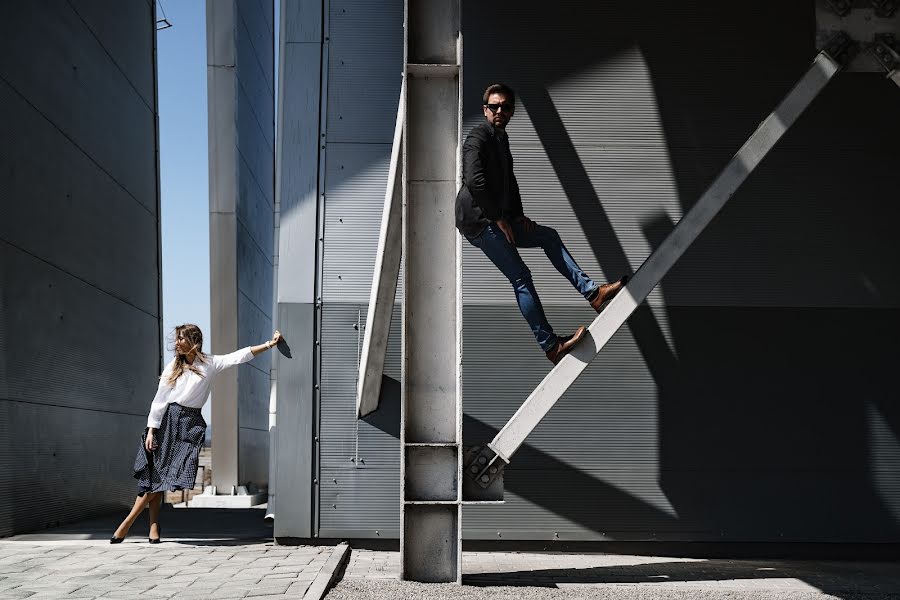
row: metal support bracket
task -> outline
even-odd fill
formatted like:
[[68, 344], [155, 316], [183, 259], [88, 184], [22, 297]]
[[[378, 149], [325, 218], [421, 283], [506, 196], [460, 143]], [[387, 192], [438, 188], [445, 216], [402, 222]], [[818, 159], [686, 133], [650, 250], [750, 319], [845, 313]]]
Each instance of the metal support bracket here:
[[885, 69], [887, 76], [900, 86], [900, 41], [892, 34], [877, 35], [870, 50], [881, 66]]
[[489, 489], [499, 478], [502, 482], [503, 470], [508, 463], [489, 447], [485, 446], [475, 446], [467, 449], [464, 461], [464, 468], [467, 478], [475, 482], [481, 489]]
[[828, 54], [834, 61], [840, 65], [845, 65], [850, 62], [857, 53], [859, 49], [859, 43], [851, 38], [846, 32], [838, 31], [829, 39], [823, 48], [822, 51]]

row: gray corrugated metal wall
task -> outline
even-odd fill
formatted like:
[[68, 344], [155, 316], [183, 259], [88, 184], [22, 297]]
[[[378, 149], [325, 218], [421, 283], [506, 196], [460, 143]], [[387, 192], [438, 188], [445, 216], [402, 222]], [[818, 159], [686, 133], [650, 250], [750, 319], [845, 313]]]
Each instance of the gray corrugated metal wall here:
[[160, 369], [161, 337], [159, 222], [155, 74], [154, 3], [141, 0], [118, 2], [26, 0], [4, 3], [0, 29], [0, 146], [0, 537], [122, 509], [131, 503], [135, 490], [129, 462], [146, 419], [147, 390], [154, 390]]
[[[893, 339], [900, 329], [895, 202], [898, 124], [896, 88], [877, 74], [844, 74], [832, 83], [653, 294], [528, 440], [507, 472], [506, 506], [467, 508], [464, 523], [466, 538], [879, 541], [900, 539], [900, 419], [892, 389]], [[635, 270], [809, 65], [815, 53], [813, 5], [764, 5], [751, 10], [718, 4], [613, 3], [593, 4], [571, 0], [553, 5], [520, 2], [499, 27], [473, 2], [464, 2], [466, 129], [478, 122], [481, 91], [491, 82], [506, 81], [520, 93], [510, 136], [527, 215], [558, 230], [586, 272], [602, 280]], [[400, 363], [388, 359], [384, 405], [372, 419], [356, 423], [354, 416], [358, 313], [365, 314], [389, 152], [389, 133], [399, 81], [402, 7], [399, 1], [372, 10], [362, 3], [331, 0], [326, 226], [324, 264], [321, 503], [320, 536], [396, 536], [399, 512], [398, 449], [391, 397]], [[518, 312], [506, 281], [478, 251], [465, 244], [464, 435], [467, 443], [484, 443], [501, 427], [550, 368]], [[593, 313], [538, 251], [524, 250], [551, 321], [560, 332], [590, 321]], [[400, 351], [396, 331], [389, 352]]]

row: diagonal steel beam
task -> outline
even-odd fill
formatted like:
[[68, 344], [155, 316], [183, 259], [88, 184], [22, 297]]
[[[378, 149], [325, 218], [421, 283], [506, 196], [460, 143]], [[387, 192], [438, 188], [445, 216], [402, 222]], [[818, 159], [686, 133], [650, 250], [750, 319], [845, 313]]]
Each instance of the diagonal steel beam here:
[[383, 369], [401, 261], [402, 145], [405, 116], [406, 80], [404, 75], [401, 89], [392, 147], [383, 211], [369, 303], [357, 384], [357, 417], [364, 417], [378, 408]]
[[586, 338], [547, 375], [479, 457], [489, 454], [476, 474], [468, 468], [466, 472], [484, 487], [489, 485], [532, 431], [602, 349], [733, 195], [750, 174], [840, 69], [842, 65], [824, 50], [816, 58], [810, 68], [777, 107], [762, 123], [730, 161], [721, 173], [655, 252], [651, 255], [625, 287], [590, 326]]

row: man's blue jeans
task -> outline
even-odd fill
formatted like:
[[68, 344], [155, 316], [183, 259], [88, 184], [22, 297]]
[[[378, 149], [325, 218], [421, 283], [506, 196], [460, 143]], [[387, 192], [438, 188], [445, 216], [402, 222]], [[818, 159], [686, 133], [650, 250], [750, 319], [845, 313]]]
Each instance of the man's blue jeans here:
[[541, 247], [556, 269], [587, 299], [598, 286], [577, 264], [562, 242], [556, 230], [539, 224], [531, 233], [527, 232], [521, 222], [513, 222], [512, 226], [515, 239], [515, 246], [510, 244], [498, 226], [493, 223], [484, 229], [478, 236], [466, 239], [473, 245], [481, 249], [484, 253], [508, 279], [513, 286], [519, 308], [529, 325], [538, 343], [545, 352], [550, 350], [557, 344], [557, 338], [547, 319], [533, 283], [531, 272], [518, 253], [517, 247], [531, 248]]

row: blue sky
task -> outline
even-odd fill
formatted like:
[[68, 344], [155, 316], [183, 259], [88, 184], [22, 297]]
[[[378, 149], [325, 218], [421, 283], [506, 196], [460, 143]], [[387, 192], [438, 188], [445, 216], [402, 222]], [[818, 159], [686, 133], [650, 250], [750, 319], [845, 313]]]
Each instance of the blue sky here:
[[[162, 0], [162, 9], [173, 26], [157, 32], [159, 113], [160, 117], [160, 151], [163, 311], [165, 341], [164, 362], [173, 357], [170, 333], [177, 324], [196, 323], [204, 333], [204, 350], [209, 351], [211, 338], [210, 331], [208, 151], [206, 31], [205, 0]], [[208, 402], [203, 411], [207, 421], [211, 423]], [[278, 30], [279, 12], [276, 0], [276, 33]]]
[[172, 27], [158, 32], [158, 82], [160, 125], [160, 157], [163, 275], [163, 319], [167, 346], [164, 356], [166, 361], [172, 357], [169, 334], [176, 324], [191, 322], [200, 326], [205, 336], [205, 349], [209, 350], [210, 310], [209, 271], [207, 97], [205, 0], [181, 0], [162, 4]]

